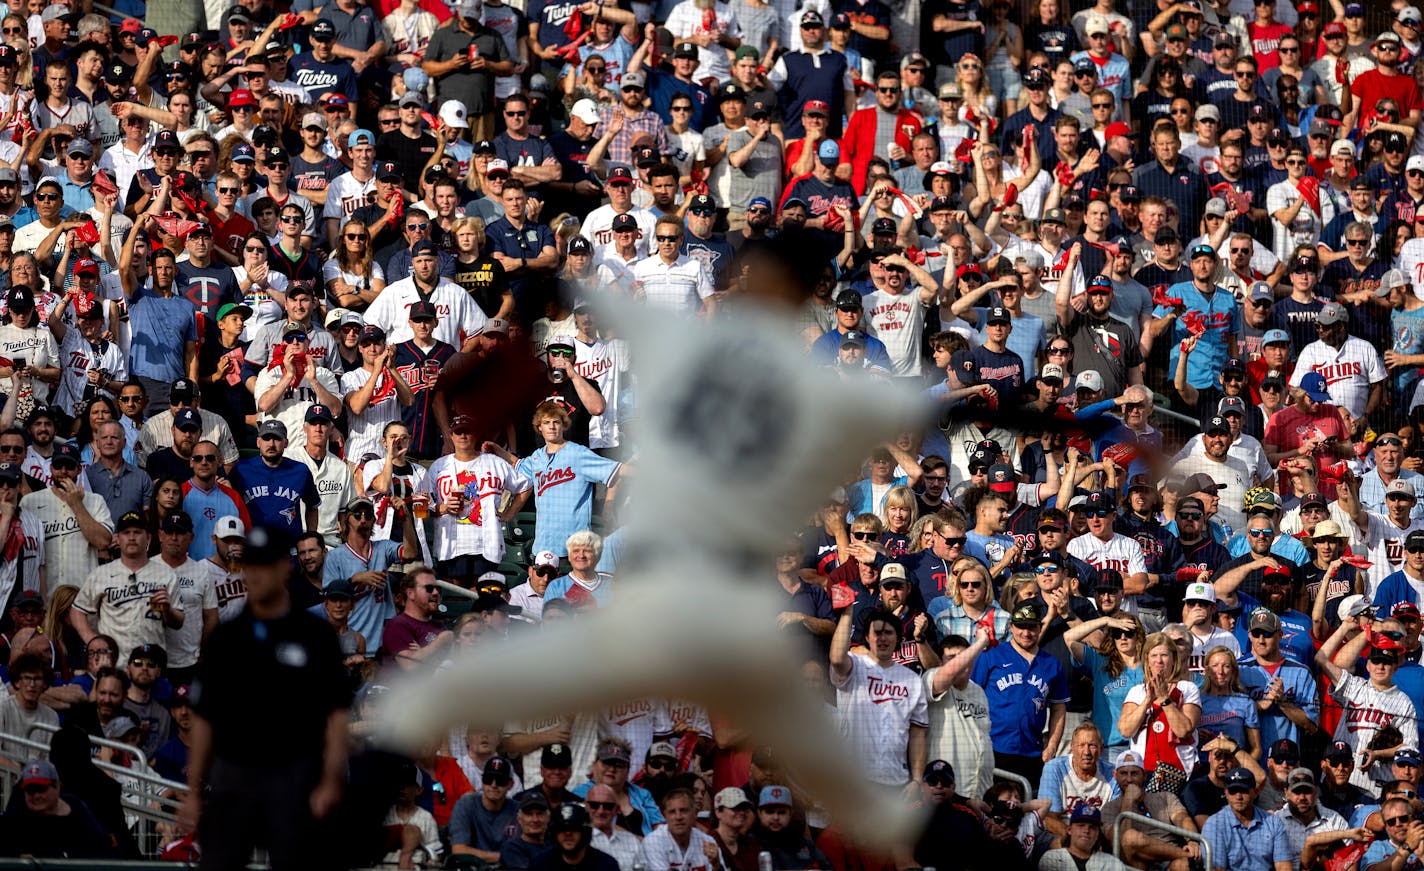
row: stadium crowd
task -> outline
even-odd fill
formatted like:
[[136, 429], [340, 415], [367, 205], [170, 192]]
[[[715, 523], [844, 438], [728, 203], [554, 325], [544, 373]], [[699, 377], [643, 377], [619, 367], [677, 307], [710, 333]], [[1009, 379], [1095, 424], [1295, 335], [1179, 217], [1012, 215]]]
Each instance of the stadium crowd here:
[[[17, 786], [0, 819], [0, 856], [200, 859], [203, 868], [241, 868], [259, 845], [275, 868], [450, 865], [544, 871], [702, 871], [976, 869], [1416, 869], [1424, 866], [1424, 643], [1424, 151], [1420, 8], [1311, 0], [925, 0], [443, 0], [11, 3], [0, 21], [0, 474], [0, 765]], [[761, 305], [767, 270], [805, 287], [785, 325], [811, 365], [919, 391], [929, 423], [888, 438], [766, 561], [766, 585], [785, 602], [766, 627], [800, 643], [802, 673], [873, 788], [926, 814], [924, 834], [886, 855], [865, 849], [743, 725], [677, 697], [616, 700], [598, 711], [452, 731], [405, 759], [373, 746], [373, 715], [395, 674], [443, 667], [462, 649], [565, 626], [626, 596], [622, 477], [638, 467], [635, 352], [599, 304], [610, 293], [684, 316], [692, 329]], [[161, 797], [180, 803], [175, 822], [135, 812]]]

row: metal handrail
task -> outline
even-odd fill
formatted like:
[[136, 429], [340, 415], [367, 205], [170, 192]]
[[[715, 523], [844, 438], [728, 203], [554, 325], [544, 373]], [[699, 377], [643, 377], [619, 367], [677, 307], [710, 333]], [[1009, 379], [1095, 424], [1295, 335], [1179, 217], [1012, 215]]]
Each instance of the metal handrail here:
[[1127, 820], [1199, 843], [1201, 847], [1203, 867], [1209, 869], [1213, 868], [1210, 843], [1201, 834], [1136, 813], [1124, 811], [1119, 813], [1115, 820], [1113, 828], [1113, 849], [1115, 858], [1122, 860], [1121, 831], [1123, 822]]
[[[120, 775], [156, 788], [158, 792], [143, 795], [143, 800], [158, 805], [158, 809], [123, 796], [120, 804], [138, 815], [160, 822], [176, 822], [176, 811], [182, 801], [169, 793], [186, 791], [187, 785], [144, 772], [97, 759], [93, 762], [100, 770], [113, 775]], [[50, 752], [49, 745], [27, 737], [22, 738], [6, 733], [0, 733], [0, 742], [6, 742], [45, 754]], [[10, 766], [0, 765], [0, 771], [17, 776], [23, 772], [23, 762], [15, 762]], [[5, 777], [3, 787], [5, 802], [8, 803], [11, 778]], [[117, 748], [127, 753], [135, 749], [120, 744]], [[33, 724], [28, 731], [33, 732], [36, 727], [47, 728], [44, 724]]]
[[[150, 762], [145, 753], [141, 749], [125, 743], [91, 735], [89, 739], [90, 743], [99, 746], [126, 753], [137, 757], [147, 766]], [[59, 727], [46, 723], [34, 723], [27, 729], [26, 738], [30, 737], [37, 730], [41, 730], [53, 735], [59, 731]]]

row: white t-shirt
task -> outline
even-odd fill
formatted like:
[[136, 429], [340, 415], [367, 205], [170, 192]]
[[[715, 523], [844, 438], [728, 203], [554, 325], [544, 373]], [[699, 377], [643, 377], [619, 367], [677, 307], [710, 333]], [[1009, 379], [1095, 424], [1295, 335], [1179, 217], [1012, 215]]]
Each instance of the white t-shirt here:
[[99, 347], [91, 345], [76, 328], [68, 328], [59, 347], [58, 361], [61, 372], [61, 379], [55, 395], [55, 404], [72, 416], [76, 413], [76, 407], [83, 398], [88, 382], [88, 373], [92, 367], [107, 370], [111, 379], [122, 382], [128, 379], [127, 360], [122, 350], [115, 342], [101, 341]]
[[503, 492], [520, 493], [532, 488], [531, 481], [499, 456], [481, 453], [469, 461], [457, 460], [454, 454], [443, 455], [432, 463], [420, 489], [431, 497], [432, 511], [453, 492], [462, 491], [466, 494], [466, 511], [460, 518], [441, 513], [435, 520], [433, 549], [436, 561], [444, 561], [467, 555], [481, 555], [494, 562], [502, 561], [505, 552], [502, 525], [496, 517]]
[[203, 625], [202, 614], [205, 609], [218, 609], [218, 601], [211, 575], [204, 567], [212, 564], [207, 561], [197, 561], [187, 557], [185, 564], [173, 569], [178, 579], [179, 594], [177, 600], [185, 615], [184, 624], [178, 629], [166, 628], [167, 642], [165, 646], [169, 659], [169, 666], [175, 668], [189, 668], [197, 664], [202, 639]]
[[915, 376], [921, 374], [922, 362], [920, 346], [927, 307], [920, 302], [918, 289], [908, 285], [901, 294], [891, 294], [879, 289], [865, 296], [862, 301], [867, 330], [886, 345], [895, 376]]
[[850, 674], [836, 686], [838, 708], [850, 741], [853, 758], [872, 782], [889, 785], [902, 785], [911, 779], [906, 758], [910, 726], [928, 727], [929, 722], [925, 686], [919, 675], [897, 663], [884, 668], [868, 656], [852, 653]]
[[[594, 209], [581, 224], [579, 235], [593, 243], [596, 249], [611, 245], [614, 240], [611, 224], [617, 213], [610, 204], [604, 204]], [[648, 210], [632, 208], [631, 203], [628, 214], [637, 222], [639, 234], [636, 245], [641, 256], [648, 256], [649, 251], [653, 250], [656, 219]]]
[[[1189, 776], [1196, 763], [1198, 755], [1195, 731], [1192, 735], [1177, 737], [1187, 739], [1185, 744], [1176, 745], [1176, 750], [1185, 770]], [[1176, 689], [1182, 694], [1182, 705], [1201, 705], [1200, 692], [1195, 683], [1189, 680], [1183, 680], [1176, 683]], [[1141, 729], [1135, 736], [1130, 736], [1130, 747], [1145, 759], [1149, 727]], [[1145, 685], [1139, 683], [1129, 690], [1124, 702], [1140, 705], [1147, 701]]]
[[[394, 523], [394, 514], [385, 503], [386, 495], [373, 489], [372, 484], [384, 468], [385, 458], [381, 457], [370, 461], [360, 468], [361, 480], [365, 488], [360, 495], [372, 498], [376, 509], [375, 525], [372, 534], [372, 540], [390, 540]], [[426, 468], [410, 460], [408, 469], [406, 473], [393, 472], [393, 479], [406, 483], [409, 494], [421, 493], [427, 473]], [[426, 539], [425, 524], [417, 523], [416, 528], [417, 538], [420, 544], [424, 560], [429, 564], [433, 564], [430, 548]]]
[[1188, 635], [1192, 643], [1192, 650], [1189, 658], [1188, 669], [1194, 673], [1202, 673], [1205, 668], [1205, 657], [1210, 651], [1219, 646], [1224, 647], [1231, 651], [1234, 659], [1239, 659], [1241, 655], [1240, 644], [1233, 634], [1218, 628], [1213, 628], [1205, 638], [1200, 637], [1194, 632], [1189, 631]]

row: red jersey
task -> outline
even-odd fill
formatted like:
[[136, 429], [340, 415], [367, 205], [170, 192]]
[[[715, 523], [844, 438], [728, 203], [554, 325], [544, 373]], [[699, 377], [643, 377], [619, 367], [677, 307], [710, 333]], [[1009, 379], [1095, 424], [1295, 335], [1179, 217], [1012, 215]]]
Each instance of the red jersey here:
[[1380, 99], [1387, 98], [1394, 99], [1400, 108], [1401, 123], [1405, 122], [1412, 111], [1424, 109], [1419, 88], [1412, 76], [1402, 74], [1386, 75], [1378, 69], [1372, 69], [1356, 77], [1349, 87], [1359, 109], [1359, 129], [1363, 131], [1370, 118], [1374, 116], [1374, 107]]

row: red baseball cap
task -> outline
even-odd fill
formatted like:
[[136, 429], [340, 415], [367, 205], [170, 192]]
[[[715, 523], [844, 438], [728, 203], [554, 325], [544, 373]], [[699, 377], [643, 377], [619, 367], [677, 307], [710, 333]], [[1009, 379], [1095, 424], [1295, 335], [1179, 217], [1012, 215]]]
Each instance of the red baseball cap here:
[[825, 101], [817, 100], [809, 100], [803, 108], [803, 114], [817, 114], [828, 117], [829, 115], [829, 106]]
[[233, 108], [256, 105], [256, 101], [251, 91], [247, 89], [235, 89], [230, 92], [226, 106], [229, 108]]
[[1125, 136], [1130, 137], [1133, 135], [1130, 126], [1122, 122], [1115, 122], [1108, 125], [1104, 132], [1104, 141], [1109, 140], [1116, 136]]

